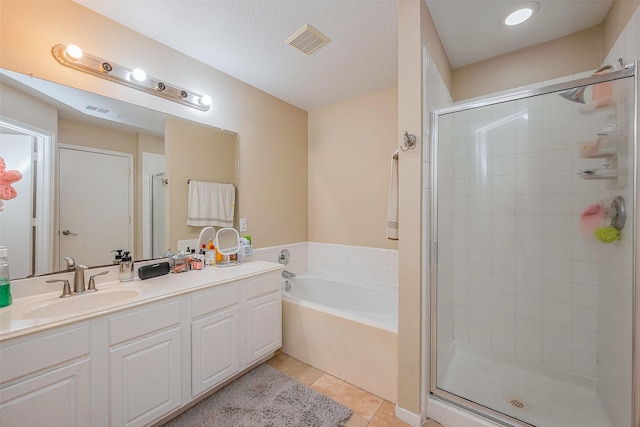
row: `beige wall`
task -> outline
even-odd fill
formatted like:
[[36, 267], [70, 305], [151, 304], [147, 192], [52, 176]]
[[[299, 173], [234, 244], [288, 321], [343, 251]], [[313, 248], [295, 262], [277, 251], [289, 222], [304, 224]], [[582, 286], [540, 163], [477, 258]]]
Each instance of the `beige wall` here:
[[[612, 47], [640, 4], [640, 0], [615, 0], [612, 4], [610, 8], [603, 24], [603, 55], [606, 55]], [[639, 58], [622, 58], [626, 60], [636, 60]]]
[[582, 72], [600, 67], [603, 56], [602, 51], [602, 40], [603, 34], [602, 25], [593, 27], [564, 37], [455, 69], [452, 73], [451, 93], [454, 100], [462, 100], [510, 89]]
[[[302, 110], [103, 17], [69, 0], [53, 1], [21, 1], [3, 0], [0, 4], [0, 66], [5, 68], [165, 112], [180, 117], [224, 129], [229, 129], [238, 133], [240, 166], [239, 191], [240, 214], [247, 218], [254, 245], [260, 247], [307, 241], [307, 113]], [[152, 75], [163, 78], [177, 85], [211, 95], [214, 107], [206, 113], [61, 66], [51, 56], [51, 47], [58, 43], [76, 43], [86, 51], [124, 65], [135, 64], [145, 69]]]
[[135, 156], [138, 137], [136, 133], [112, 129], [102, 126], [74, 121], [59, 119], [58, 124], [58, 136], [57, 143], [64, 144], [77, 145], [99, 149], [126, 153]]
[[166, 246], [175, 251], [177, 247], [177, 241], [187, 239], [197, 239], [202, 227], [187, 226], [188, 180], [237, 184], [237, 151], [236, 142], [237, 136], [233, 133], [225, 132], [209, 127], [186, 121], [174, 119], [168, 119], [165, 123], [165, 156], [174, 160], [166, 163], [166, 178], [170, 181], [167, 190], [167, 231], [168, 241]]
[[421, 45], [426, 47], [438, 70], [447, 88], [451, 91], [452, 80], [452, 69], [447, 55], [445, 51], [434, 23], [428, 7], [421, 7], [420, 11], [421, 15]]
[[[426, 5], [424, 1], [414, 0], [399, 0], [398, 5], [398, 120], [399, 134], [406, 131], [417, 136], [417, 145], [416, 149], [400, 153], [399, 162], [399, 309], [398, 330], [399, 334], [398, 391], [398, 405], [402, 408], [416, 414], [420, 413], [421, 356], [421, 240], [422, 150], [429, 147], [428, 142], [423, 141], [422, 92], [422, 32], [426, 30], [422, 28], [422, 18]], [[398, 134], [397, 143], [401, 144], [402, 138]]]
[[[602, 24], [553, 40], [455, 69], [451, 74], [451, 82], [449, 86], [454, 100], [462, 100], [510, 89], [599, 68], [602, 62], [633, 14], [640, 4], [639, 0], [615, 0]], [[623, 58], [631, 61], [637, 58]]]
[[397, 249], [397, 242], [386, 239], [386, 228], [391, 156], [397, 148], [397, 86], [309, 112], [309, 146], [308, 150], [309, 186], [309, 240], [315, 242], [363, 246], [378, 248]]
[[24, 124], [27, 124], [51, 134], [56, 134], [58, 125], [58, 114], [57, 109], [45, 103], [4, 84], [0, 84], [0, 111], [5, 118]]

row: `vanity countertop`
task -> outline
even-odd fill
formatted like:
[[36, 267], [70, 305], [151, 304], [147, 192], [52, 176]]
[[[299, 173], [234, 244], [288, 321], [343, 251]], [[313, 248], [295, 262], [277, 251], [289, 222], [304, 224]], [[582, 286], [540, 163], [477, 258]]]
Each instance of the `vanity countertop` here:
[[[285, 266], [275, 263], [257, 260], [238, 265], [222, 268], [212, 267], [175, 274], [170, 274], [145, 280], [136, 279], [130, 282], [122, 283], [116, 280], [97, 284], [98, 292], [91, 294], [75, 296], [64, 299], [59, 298], [61, 293], [62, 285], [56, 291], [18, 298], [14, 298], [13, 304], [0, 309], [0, 341], [88, 319], [199, 290], [221, 285], [265, 273], [280, 271]], [[53, 305], [62, 305], [69, 303], [76, 307], [72, 312], [45, 317], [35, 317], [29, 314], [36, 310]], [[100, 290], [104, 291], [101, 295], [136, 295], [119, 302], [109, 302], [109, 298], [97, 297], [107, 302], [102, 305], [85, 309], [76, 309], [91, 298], [100, 294]]]

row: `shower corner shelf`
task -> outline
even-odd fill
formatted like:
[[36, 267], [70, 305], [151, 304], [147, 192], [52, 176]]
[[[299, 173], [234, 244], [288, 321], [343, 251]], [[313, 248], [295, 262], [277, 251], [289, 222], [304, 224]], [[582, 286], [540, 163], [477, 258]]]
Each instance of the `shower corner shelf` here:
[[578, 175], [583, 179], [589, 179], [587, 180], [596, 179], [616, 179], [622, 174], [618, 169], [600, 168], [590, 168], [592, 169], [579, 170]]
[[582, 141], [578, 143], [578, 153], [580, 158], [588, 159], [591, 158], [612, 158], [619, 157], [622, 151], [616, 134], [598, 133], [596, 141]]
[[593, 168], [581, 170], [577, 172], [581, 179], [590, 180], [606, 180], [606, 185], [608, 189], [621, 189], [625, 187], [626, 183], [626, 172], [624, 169], [612, 168], [608, 168]]

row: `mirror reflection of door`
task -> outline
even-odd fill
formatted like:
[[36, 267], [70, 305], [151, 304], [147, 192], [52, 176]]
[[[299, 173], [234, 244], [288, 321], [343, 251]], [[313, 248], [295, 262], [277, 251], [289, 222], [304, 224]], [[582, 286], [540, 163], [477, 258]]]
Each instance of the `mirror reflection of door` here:
[[65, 257], [73, 257], [77, 264], [96, 265], [103, 265], [111, 263], [114, 255], [111, 251], [117, 249], [132, 251], [133, 245], [132, 166], [132, 158], [130, 154], [73, 146], [60, 145], [59, 156], [59, 171], [66, 171], [60, 174], [59, 183], [59, 270], [66, 269]]
[[32, 191], [34, 170], [33, 169], [33, 155], [35, 148], [35, 138], [30, 135], [1, 133], [0, 138], [0, 156], [4, 159], [7, 170], [18, 170], [23, 175], [20, 180], [12, 184], [17, 193], [16, 197], [3, 203], [3, 209], [0, 213], [0, 245], [9, 248], [10, 272], [12, 278], [25, 277], [34, 273], [34, 259], [32, 250], [33, 240], [33, 230], [32, 217], [34, 219]]

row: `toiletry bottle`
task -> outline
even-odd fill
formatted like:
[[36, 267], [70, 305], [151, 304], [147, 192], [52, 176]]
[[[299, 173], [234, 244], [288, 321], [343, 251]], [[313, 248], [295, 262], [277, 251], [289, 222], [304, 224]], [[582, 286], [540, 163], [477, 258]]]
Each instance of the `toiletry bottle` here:
[[119, 265], [119, 278], [120, 282], [125, 282], [132, 281], [134, 277], [133, 276], [133, 272], [134, 264], [130, 255], [128, 251], [124, 251], [122, 258]]
[[12, 298], [10, 290], [10, 281], [8, 258], [8, 249], [4, 246], [0, 246], [0, 307], [4, 307], [10, 305], [12, 302]]

